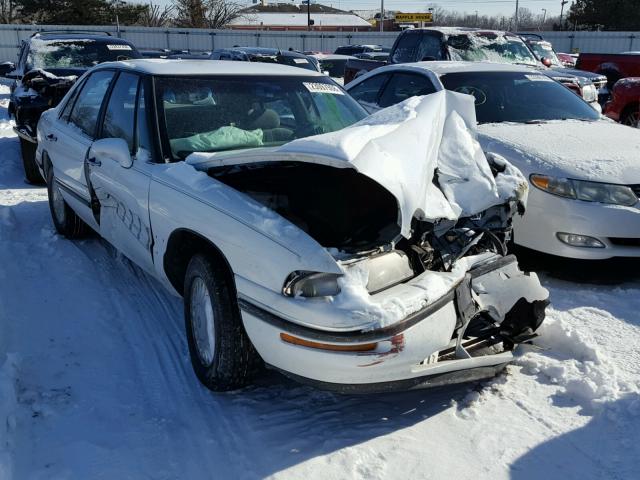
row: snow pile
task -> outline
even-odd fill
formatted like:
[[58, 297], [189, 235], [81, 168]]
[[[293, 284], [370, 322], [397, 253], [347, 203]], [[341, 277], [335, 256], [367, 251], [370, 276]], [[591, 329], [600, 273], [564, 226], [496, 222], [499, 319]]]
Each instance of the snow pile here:
[[[512, 175], [501, 180], [503, 188], [499, 191], [481, 147], [475, 138], [476, 121], [473, 97], [447, 91], [442, 91], [427, 96], [410, 98], [398, 104], [382, 110], [347, 128], [326, 134], [295, 140], [280, 147], [276, 151], [337, 159], [351, 164], [360, 172], [386, 187], [399, 201], [402, 219], [401, 226], [404, 237], [410, 236], [411, 221], [414, 216], [429, 221], [440, 219], [456, 220], [462, 214], [473, 214], [517, 196], [527, 187], [525, 178]], [[434, 185], [433, 180], [436, 173], [441, 177], [441, 190]]]
[[0, 368], [0, 480], [10, 480], [13, 476], [13, 462], [12, 458], [13, 442], [12, 443], [13, 432], [16, 427], [17, 399], [16, 385], [18, 360], [16, 354], [7, 354]]

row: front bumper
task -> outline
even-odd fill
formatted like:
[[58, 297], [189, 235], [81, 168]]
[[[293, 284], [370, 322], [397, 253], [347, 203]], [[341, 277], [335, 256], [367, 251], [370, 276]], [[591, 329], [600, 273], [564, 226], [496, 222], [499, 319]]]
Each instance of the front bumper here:
[[[531, 187], [529, 194], [526, 213], [521, 217], [514, 217], [514, 235], [515, 243], [530, 249], [545, 253], [569, 258], [598, 260], [616, 257], [640, 257], [640, 206], [626, 207], [567, 199], [546, 193]], [[558, 232], [584, 235], [595, 238], [604, 244], [605, 248], [590, 248], [570, 246], [559, 240], [557, 236]]]
[[[542, 320], [549, 293], [541, 286], [535, 274], [525, 274], [519, 270], [514, 256], [507, 256], [478, 266], [469, 271], [464, 280], [434, 303], [392, 325], [369, 331], [329, 332], [290, 322], [245, 298], [241, 298], [240, 304], [244, 326], [254, 346], [267, 364], [297, 380], [340, 392], [374, 392], [416, 388], [464, 382], [492, 375], [513, 359], [513, 336], [525, 327], [535, 330]], [[282, 334], [325, 345], [348, 347], [375, 343], [375, 349], [368, 351], [332, 351], [289, 343], [283, 340]], [[481, 318], [489, 318], [495, 324], [483, 333], [465, 336], [465, 332]], [[519, 307], [524, 304], [532, 306], [530, 311], [539, 313], [528, 318]]]

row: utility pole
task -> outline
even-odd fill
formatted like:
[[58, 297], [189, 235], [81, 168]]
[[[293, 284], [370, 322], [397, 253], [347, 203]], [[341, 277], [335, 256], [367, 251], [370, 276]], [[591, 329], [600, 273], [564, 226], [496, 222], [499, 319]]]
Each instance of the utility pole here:
[[563, 30], [563, 13], [564, 7], [568, 2], [569, 4], [568, 0], [561, 0], [561, 4], [560, 23], [560, 30]]
[[384, 17], [385, 13], [384, 6], [384, 0], [381, 0], [380, 15], [380, 20], [379, 31], [382, 33], [384, 30]]
[[516, 0], [515, 14], [514, 21], [514, 31], [518, 32], [519, 14], [519, 0]]
[[548, 9], [542, 8], [543, 14], [542, 22], [541, 23], [539, 29], [540, 31], [544, 26], [546, 18], [547, 10]]

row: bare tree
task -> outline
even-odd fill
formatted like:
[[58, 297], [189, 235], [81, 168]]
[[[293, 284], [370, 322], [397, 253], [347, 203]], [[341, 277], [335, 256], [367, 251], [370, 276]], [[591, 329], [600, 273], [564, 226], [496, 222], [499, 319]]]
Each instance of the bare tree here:
[[7, 24], [13, 23], [16, 19], [17, 15], [17, 8], [16, 3], [12, 0], [0, 0], [0, 23]]
[[175, 5], [166, 5], [162, 7], [150, 1], [145, 11], [141, 14], [140, 23], [145, 26], [152, 27], [161, 27], [168, 26], [173, 20], [173, 15], [175, 11]]
[[233, 1], [225, 0], [174, 0], [176, 15], [176, 22], [178, 26], [196, 28], [222, 28], [236, 18], [242, 16], [243, 6]]

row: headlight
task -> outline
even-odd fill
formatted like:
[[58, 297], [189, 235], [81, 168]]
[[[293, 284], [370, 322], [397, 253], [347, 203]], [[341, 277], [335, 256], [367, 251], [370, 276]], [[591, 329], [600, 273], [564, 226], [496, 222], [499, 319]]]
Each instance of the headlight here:
[[338, 283], [338, 279], [341, 275], [329, 273], [323, 273], [303, 271], [300, 271], [290, 274], [283, 288], [283, 294], [292, 297], [324, 297], [337, 295], [341, 291]]
[[619, 185], [552, 177], [543, 175], [534, 174], [529, 177], [531, 182], [535, 187], [552, 194], [567, 198], [576, 199], [585, 201], [628, 206], [633, 206], [638, 202], [638, 198], [630, 187]]
[[589, 103], [596, 101], [597, 101], [598, 97], [597, 89], [596, 89], [595, 85], [591, 84], [589, 84], [582, 87], [582, 95], [584, 100]]

